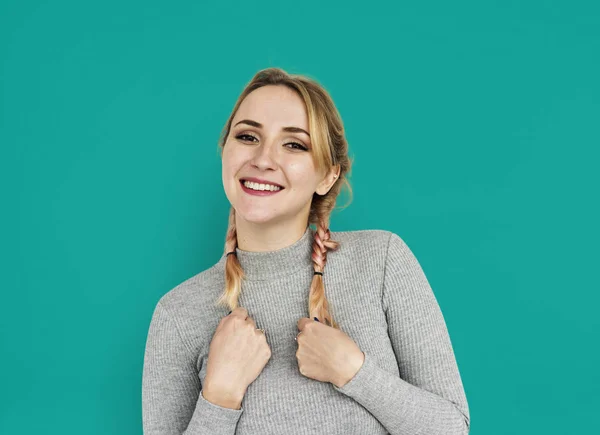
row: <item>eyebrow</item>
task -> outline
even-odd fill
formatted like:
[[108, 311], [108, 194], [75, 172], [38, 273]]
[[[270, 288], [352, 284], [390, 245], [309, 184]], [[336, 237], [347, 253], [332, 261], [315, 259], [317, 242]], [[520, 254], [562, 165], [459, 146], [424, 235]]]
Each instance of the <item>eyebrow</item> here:
[[[282, 131], [297, 133], [303, 133], [307, 135], [310, 139], [310, 135], [308, 132], [301, 128], [292, 126], [287, 126], [289, 127], [284, 127], [283, 126]], [[258, 128], [262, 128], [263, 126], [262, 124], [252, 120], [246, 119], [245, 119], [238, 122], [234, 125], [234, 127], [242, 123], [250, 125]]]

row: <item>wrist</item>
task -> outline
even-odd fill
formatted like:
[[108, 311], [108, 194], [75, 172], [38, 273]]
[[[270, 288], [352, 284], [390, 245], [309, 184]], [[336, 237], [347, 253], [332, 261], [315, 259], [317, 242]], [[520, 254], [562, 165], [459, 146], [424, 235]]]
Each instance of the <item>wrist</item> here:
[[345, 385], [351, 380], [352, 380], [361, 368], [364, 363], [365, 357], [364, 352], [360, 351], [356, 353], [356, 357], [349, 360], [349, 364], [346, 369], [334, 383], [338, 388], [342, 388]]
[[241, 404], [242, 400], [238, 398], [231, 397], [223, 395], [220, 393], [214, 393], [207, 391], [203, 389], [201, 393], [203, 395], [204, 399], [213, 404], [221, 407], [226, 408], [238, 410], [241, 409]]
[[245, 394], [245, 390], [231, 389], [222, 387], [205, 382], [201, 393], [206, 400], [212, 403], [222, 407], [234, 409], [241, 409], [241, 404]]

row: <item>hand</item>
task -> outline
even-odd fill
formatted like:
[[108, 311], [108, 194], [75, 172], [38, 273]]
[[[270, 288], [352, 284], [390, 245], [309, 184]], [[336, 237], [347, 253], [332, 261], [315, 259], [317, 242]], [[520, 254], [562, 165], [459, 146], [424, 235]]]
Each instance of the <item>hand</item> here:
[[300, 332], [297, 337], [298, 349], [296, 353], [300, 373], [309, 378], [324, 382], [330, 382], [340, 388], [351, 380], [362, 366], [365, 356], [356, 343], [346, 334], [340, 330], [308, 318], [302, 318], [296, 323]]
[[217, 327], [210, 344], [207, 365], [207, 371], [203, 387], [207, 393], [213, 397], [219, 397], [223, 400], [234, 400], [241, 401], [248, 387], [260, 374], [271, 356], [271, 350], [266, 340], [264, 333], [256, 329], [256, 325], [245, 308], [239, 307], [233, 310], [231, 314], [222, 318]]

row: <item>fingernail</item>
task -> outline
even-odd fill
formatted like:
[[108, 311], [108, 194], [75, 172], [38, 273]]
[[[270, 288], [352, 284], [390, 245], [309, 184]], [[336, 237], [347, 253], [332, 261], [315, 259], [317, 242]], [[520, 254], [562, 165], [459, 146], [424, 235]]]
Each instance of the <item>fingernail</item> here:
[[319, 322], [318, 318], [316, 317], [314, 317], [314, 321], [315, 320]]

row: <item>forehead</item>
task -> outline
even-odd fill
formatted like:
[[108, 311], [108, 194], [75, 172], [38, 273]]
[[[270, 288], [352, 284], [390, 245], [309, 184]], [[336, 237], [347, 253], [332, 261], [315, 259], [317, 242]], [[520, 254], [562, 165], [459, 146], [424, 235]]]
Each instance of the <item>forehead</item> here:
[[250, 119], [258, 122], [264, 125], [266, 129], [288, 126], [293, 126], [303, 128], [308, 131], [308, 119], [304, 102], [302, 98], [293, 90], [281, 85], [275, 86], [264, 86], [253, 91], [242, 101], [234, 118], [233, 124], [242, 119]]

